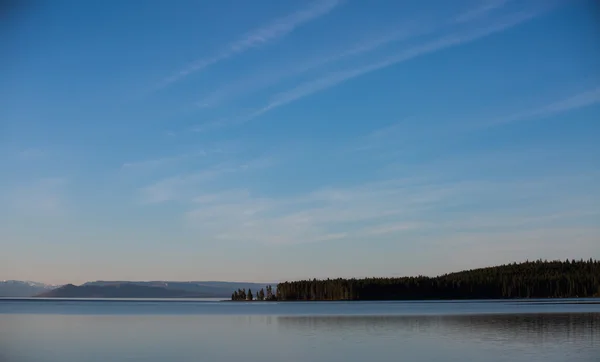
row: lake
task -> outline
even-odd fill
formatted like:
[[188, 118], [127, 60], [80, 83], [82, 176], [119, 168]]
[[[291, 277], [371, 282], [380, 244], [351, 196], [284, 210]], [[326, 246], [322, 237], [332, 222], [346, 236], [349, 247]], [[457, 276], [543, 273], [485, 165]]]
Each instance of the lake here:
[[18, 300], [0, 299], [0, 361], [4, 362], [179, 361], [243, 361], [247, 362], [294, 361], [345, 361], [520, 361], [535, 362], [600, 361], [600, 300], [561, 300], [426, 302], [316, 302], [248, 303], [199, 300], [46, 300], [32, 299]]

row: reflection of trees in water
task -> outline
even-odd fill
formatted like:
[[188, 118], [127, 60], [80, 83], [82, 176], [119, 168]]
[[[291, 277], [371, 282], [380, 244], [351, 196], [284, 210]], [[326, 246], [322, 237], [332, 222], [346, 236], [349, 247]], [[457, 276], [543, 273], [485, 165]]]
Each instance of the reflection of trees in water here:
[[232, 323], [237, 326], [241, 325], [245, 325], [250, 326], [258, 324], [265, 324], [269, 325], [273, 324], [276, 320], [277, 316], [267, 315], [234, 315], [229, 317], [229, 319], [234, 322]]
[[582, 343], [600, 344], [600, 313], [574, 313], [566, 314], [465, 315], [461, 316], [317, 316], [306, 317], [286, 316], [276, 317], [279, 327], [300, 330], [307, 332], [330, 333], [343, 333], [351, 330], [355, 332], [362, 331], [370, 335], [380, 335], [393, 333], [436, 334], [459, 339], [469, 338], [484, 341], [492, 341], [515, 340], [527, 343], [538, 343], [576, 341]]

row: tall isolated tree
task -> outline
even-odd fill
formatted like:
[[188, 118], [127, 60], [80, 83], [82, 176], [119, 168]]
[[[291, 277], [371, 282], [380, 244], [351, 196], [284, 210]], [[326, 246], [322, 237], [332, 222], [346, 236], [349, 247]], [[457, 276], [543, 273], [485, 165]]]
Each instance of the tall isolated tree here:
[[274, 298], [273, 292], [272, 291], [272, 287], [271, 285], [267, 285], [266, 288], [266, 299], [269, 300], [273, 300]]

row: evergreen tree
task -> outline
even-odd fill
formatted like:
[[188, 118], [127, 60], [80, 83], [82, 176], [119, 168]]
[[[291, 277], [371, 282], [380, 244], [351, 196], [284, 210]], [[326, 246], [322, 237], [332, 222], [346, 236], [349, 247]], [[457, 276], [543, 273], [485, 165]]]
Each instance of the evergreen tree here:
[[253, 295], [251, 291], [251, 289], [249, 289], [248, 292], [247, 299], [248, 301], [252, 301], [253, 299]]
[[266, 299], [269, 300], [273, 300], [272, 286], [271, 285], [267, 285], [266, 288], [267, 292], [266, 295]]

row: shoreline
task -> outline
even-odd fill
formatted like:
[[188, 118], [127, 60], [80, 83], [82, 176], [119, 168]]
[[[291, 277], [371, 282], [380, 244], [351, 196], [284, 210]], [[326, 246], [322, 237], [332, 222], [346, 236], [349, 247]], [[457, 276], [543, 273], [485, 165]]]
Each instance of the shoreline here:
[[201, 298], [64, 298], [52, 297], [48, 298], [38, 297], [0, 297], [0, 302], [90, 302], [138, 302], [138, 303], [151, 302], [207, 303], [244, 304], [294, 303], [312, 304], [331, 303], [394, 303], [417, 304], [429, 303], [433, 304], [452, 303], [458, 304], [479, 303], [503, 303], [535, 305], [564, 304], [600, 305], [600, 297], [564, 298], [517, 298], [495, 299], [448, 299], [396, 300], [301, 300], [247, 301], [243, 301], [223, 299], [205, 300]]

